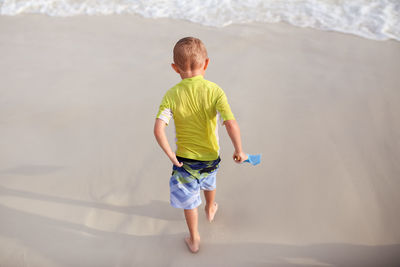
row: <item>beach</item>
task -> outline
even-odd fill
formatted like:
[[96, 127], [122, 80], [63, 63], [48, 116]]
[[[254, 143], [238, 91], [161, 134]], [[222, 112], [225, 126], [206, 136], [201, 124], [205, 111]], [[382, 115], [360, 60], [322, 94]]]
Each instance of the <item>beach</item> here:
[[[398, 191], [400, 187], [400, 41], [377, 41], [342, 33], [295, 27], [287, 24], [250, 23], [217, 28], [171, 19], [148, 19], [133, 15], [56, 17], [41, 15], [0, 16], [0, 266], [78, 267], [97, 266], [400, 266], [400, 195]], [[224, 90], [241, 129], [244, 151], [253, 154], [262, 153], [262, 164], [255, 166], [234, 164], [232, 158], [233, 149], [225, 129], [220, 127], [221, 165], [217, 180], [218, 212], [213, 223], [208, 223], [203, 212], [204, 206], [200, 207], [199, 228], [202, 239], [200, 253], [192, 255], [182, 241], [188, 232], [182, 211], [169, 206], [169, 181], [172, 165], [158, 146], [153, 135], [153, 126], [158, 107], [165, 92], [181, 80], [171, 67], [173, 45], [184, 36], [199, 37], [207, 47], [210, 63], [205, 78], [218, 84]], [[174, 144], [174, 126], [172, 122], [167, 128], [170, 143]]]

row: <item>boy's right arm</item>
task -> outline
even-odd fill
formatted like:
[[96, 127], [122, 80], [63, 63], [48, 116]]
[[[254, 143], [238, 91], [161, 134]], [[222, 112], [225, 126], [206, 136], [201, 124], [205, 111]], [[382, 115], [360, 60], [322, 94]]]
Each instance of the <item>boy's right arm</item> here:
[[157, 141], [160, 146], [171, 161], [173, 164], [179, 167], [182, 167], [183, 163], [179, 162], [176, 157], [176, 155], [172, 150], [170, 146], [166, 135], [165, 132], [166, 123], [162, 120], [158, 118], [157, 117], [154, 127], [154, 134]]
[[235, 149], [235, 151], [233, 155], [233, 160], [237, 163], [241, 163], [249, 157], [242, 151], [241, 137], [240, 134], [240, 129], [238, 124], [236, 120], [227, 120], [223, 122], [230, 138]]

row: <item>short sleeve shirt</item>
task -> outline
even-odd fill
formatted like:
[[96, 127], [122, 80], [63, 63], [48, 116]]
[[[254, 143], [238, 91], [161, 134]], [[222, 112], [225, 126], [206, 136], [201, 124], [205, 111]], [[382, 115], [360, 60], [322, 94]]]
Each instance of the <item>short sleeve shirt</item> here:
[[176, 155], [181, 157], [204, 161], [208, 161], [217, 159], [219, 155], [218, 126], [217, 122], [219, 118], [224, 121], [235, 119], [228, 103], [227, 98], [223, 90], [216, 84], [204, 79], [202, 75], [190, 78], [186, 78], [166, 92], [163, 98], [156, 117], [163, 120], [167, 125], [172, 117], [174, 119], [176, 134], [176, 144], [177, 146]]

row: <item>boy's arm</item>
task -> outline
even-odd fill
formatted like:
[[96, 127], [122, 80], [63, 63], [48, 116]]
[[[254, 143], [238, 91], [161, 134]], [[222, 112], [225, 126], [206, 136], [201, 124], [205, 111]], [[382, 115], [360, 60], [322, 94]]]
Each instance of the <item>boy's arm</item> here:
[[154, 134], [157, 141], [160, 146], [171, 161], [176, 166], [180, 167], [184, 164], [178, 161], [175, 154], [172, 150], [170, 146], [167, 138], [165, 132], [166, 123], [162, 120], [158, 118], [157, 118], [155, 122], [154, 129]]
[[247, 155], [242, 151], [242, 146], [241, 142], [240, 129], [238, 124], [236, 120], [227, 120], [223, 122], [230, 138], [235, 149], [235, 151], [233, 155], [233, 160], [238, 163], [242, 163], [243, 161], [247, 159]]

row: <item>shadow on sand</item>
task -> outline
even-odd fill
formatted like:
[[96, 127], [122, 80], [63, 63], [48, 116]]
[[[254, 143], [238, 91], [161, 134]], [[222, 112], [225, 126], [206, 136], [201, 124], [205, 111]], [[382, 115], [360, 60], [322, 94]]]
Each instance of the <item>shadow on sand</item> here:
[[[211, 244], [204, 240], [201, 251], [195, 255], [189, 253], [183, 242], [184, 234], [143, 236], [126, 234], [99, 230], [82, 225], [21, 211], [0, 205], [0, 235], [13, 240], [57, 264], [57, 266], [93, 267], [134, 266], [202, 266], [207, 262], [206, 266], [277, 266], [281, 267], [300, 266], [328, 266], [353, 267], [400, 266], [400, 244], [383, 246], [370, 246], [346, 244], [318, 244], [302, 246], [263, 243]], [[2, 254], [10, 261], [4, 264], [14, 264], [12, 256]], [[1, 193], [5, 193], [3, 187]], [[29, 262], [29, 258], [25, 259]]]
[[174, 220], [182, 220], [183, 216], [181, 211], [177, 209], [171, 209], [169, 203], [163, 201], [153, 200], [148, 204], [132, 206], [120, 206], [103, 203], [93, 202], [82, 200], [77, 200], [60, 197], [19, 190], [12, 189], [0, 186], [0, 194], [5, 195], [14, 196], [23, 198], [63, 204], [81, 206], [91, 208], [100, 209], [127, 214], [131, 214], [155, 218], [157, 219]]

